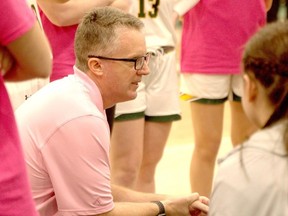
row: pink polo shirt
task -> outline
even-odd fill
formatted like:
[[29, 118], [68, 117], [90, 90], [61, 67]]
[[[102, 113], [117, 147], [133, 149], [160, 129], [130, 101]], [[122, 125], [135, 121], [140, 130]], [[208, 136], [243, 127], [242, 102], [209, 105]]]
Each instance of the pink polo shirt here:
[[94, 82], [84, 73], [74, 67], [74, 74], [51, 83], [36, 93], [17, 109], [16, 114], [16, 118], [18, 123], [23, 144], [33, 197], [36, 203], [40, 215], [47, 216], [58, 214], [64, 215], [89, 215], [100, 214], [109, 211], [114, 207], [110, 184], [110, 168], [109, 161], [110, 135], [109, 127], [107, 122], [102, 99], [100, 92]]

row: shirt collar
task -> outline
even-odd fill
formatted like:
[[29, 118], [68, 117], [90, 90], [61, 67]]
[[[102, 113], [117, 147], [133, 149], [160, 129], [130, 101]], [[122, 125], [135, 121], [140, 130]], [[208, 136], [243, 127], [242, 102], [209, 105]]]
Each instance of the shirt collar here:
[[240, 151], [242, 151], [246, 148], [251, 148], [258, 149], [261, 151], [265, 151], [277, 155], [281, 157], [287, 157], [288, 155], [288, 154], [285, 147], [283, 143], [283, 135], [284, 131], [287, 126], [288, 121], [284, 120], [285, 121], [280, 121], [274, 124], [269, 127], [262, 129], [256, 132], [246, 141], [243, 144], [236, 147], [225, 156], [224, 157], [219, 159], [217, 163], [222, 163], [223, 161], [236, 153]]
[[103, 105], [103, 101], [102, 96], [98, 87], [86, 73], [80, 70], [75, 66], [73, 66], [74, 73], [75, 79], [82, 83], [85, 88], [86, 88], [88, 92], [87, 92], [91, 98], [92, 101], [105, 116], [105, 111]]

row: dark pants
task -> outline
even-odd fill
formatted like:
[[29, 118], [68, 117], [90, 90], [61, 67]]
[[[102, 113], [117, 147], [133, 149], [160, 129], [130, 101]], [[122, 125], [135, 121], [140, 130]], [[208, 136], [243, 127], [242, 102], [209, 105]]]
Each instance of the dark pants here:
[[115, 106], [112, 107], [107, 109], [106, 108], [106, 113], [107, 119], [109, 126], [110, 130], [110, 134], [112, 133], [114, 118], [115, 110]]

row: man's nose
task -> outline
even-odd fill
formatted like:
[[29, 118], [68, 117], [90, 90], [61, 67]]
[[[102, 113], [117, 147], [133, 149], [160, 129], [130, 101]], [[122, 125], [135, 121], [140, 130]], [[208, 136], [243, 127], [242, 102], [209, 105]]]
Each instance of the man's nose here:
[[148, 75], [150, 72], [148, 65], [148, 64], [149, 63], [145, 62], [142, 68], [143, 69], [137, 70], [137, 74], [140, 75]]

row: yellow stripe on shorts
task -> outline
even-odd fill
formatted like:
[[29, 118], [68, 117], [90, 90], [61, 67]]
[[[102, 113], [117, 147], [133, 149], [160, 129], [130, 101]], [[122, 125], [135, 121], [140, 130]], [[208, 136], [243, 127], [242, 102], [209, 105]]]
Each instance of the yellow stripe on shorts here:
[[183, 93], [180, 94], [180, 99], [188, 102], [195, 101], [200, 99], [202, 99], [195, 96]]

